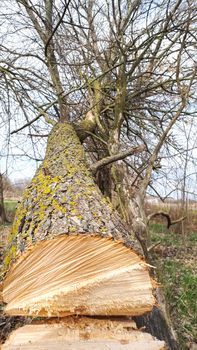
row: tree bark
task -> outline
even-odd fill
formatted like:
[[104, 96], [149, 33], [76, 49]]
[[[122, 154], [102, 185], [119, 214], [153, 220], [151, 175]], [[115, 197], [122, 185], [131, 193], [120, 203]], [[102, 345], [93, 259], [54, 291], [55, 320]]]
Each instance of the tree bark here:
[[161, 311], [161, 309], [157, 307], [154, 307], [152, 311], [148, 314], [144, 316], [135, 317], [135, 319], [136, 323], [139, 328], [144, 327], [145, 331], [157, 337], [157, 339], [164, 340], [167, 345], [169, 350], [179, 350], [179, 347], [177, 343], [176, 337], [172, 328], [172, 326], [170, 326], [170, 320], [165, 318], [165, 313]]
[[67, 123], [59, 123], [53, 129], [49, 137], [45, 158], [28, 188], [24, 192], [23, 199], [17, 211], [13, 227], [10, 235], [8, 248], [4, 262], [4, 269], [6, 276], [4, 281], [3, 298], [7, 305], [5, 310], [8, 314], [19, 315], [63, 316], [71, 314], [100, 315], [139, 315], [151, 310], [154, 304], [154, 298], [152, 294], [152, 283], [147, 266], [139, 254], [141, 250], [137, 241], [106, 199], [101, 194], [89, 172], [86, 162], [83, 148], [72, 126]]
[[[131, 184], [131, 178], [126, 165], [120, 162], [113, 165], [111, 177], [112, 181], [112, 185], [115, 189], [115, 192], [112, 197], [112, 201], [115, 201], [117, 209], [121, 215], [126, 221], [131, 228], [141, 245], [147, 262], [153, 265], [150, 253], [147, 248], [149, 239], [148, 234], [148, 220], [144, 208], [144, 190], [140, 181], [140, 177], [134, 188]], [[164, 296], [160, 288], [156, 288], [155, 295], [159, 308], [156, 305], [151, 312], [145, 315], [139, 316], [135, 318], [136, 322], [139, 327], [146, 327], [146, 330], [159, 339], [165, 341], [170, 350], [178, 350], [178, 346], [176, 336], [169, 317]], [[154, 276], [154, 271], [152, 271], [152, 275]]]

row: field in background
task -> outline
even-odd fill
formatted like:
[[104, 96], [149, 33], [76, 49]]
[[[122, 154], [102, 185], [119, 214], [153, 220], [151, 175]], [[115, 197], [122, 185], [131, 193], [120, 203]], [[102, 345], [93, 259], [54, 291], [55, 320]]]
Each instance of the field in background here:
[[[177, 224], [167, 229], [166, 219], [160, 216], [155, 217], [149, 224], [150, 244], [154, 246], [153, 253], [154, 262], [157, 269], [158, 279], [162, 286], [168, 303], [170, 315], [180, 343], [180, 350], [193, 349], [197, 350], [197, 207], [194, 203], [188, 208], [187, 217], [184, 223], [184, 236], [181, 234], [182, 230], [182, 223]], [[148, 214], [162, 210], [169, 213], [173, 220], [175, 220], [182, 216], [181, 206], [173, 204], [162, 205], [147, 203], [147, 212]]]
[[4, 202], [6, 214], [7, 219], [11, 222], [13, 221], [16, 209], [18, 204], [18, 200], [16, 199], [6, 199]]
[[[193, 201], [188, 202], [186, 207], [184, 211], [183, 211], [182, 207], [182, 203], [179, 201], [160, 202], [156, 202], [149, 200], [146, 203], [146, 210], [147, 214], [149, 214], [160, 211], [165, 211], [163, 212], [169, 213], [173, 221], [186, 215], [186, 219], [184, 221], [184, 226], [185, 232], [196, 232], [197, 234], [197, 202], [193, 202]], [[182, 231], [182, 223], [178, 223], [178, 224], [171, 226], [170, 231], [177, 233], [181, 233]], [[154, 222], [162, 223], [165, 227], [166, 221], [166, 219], [161, 217], [156, 217], [154, 218]]]

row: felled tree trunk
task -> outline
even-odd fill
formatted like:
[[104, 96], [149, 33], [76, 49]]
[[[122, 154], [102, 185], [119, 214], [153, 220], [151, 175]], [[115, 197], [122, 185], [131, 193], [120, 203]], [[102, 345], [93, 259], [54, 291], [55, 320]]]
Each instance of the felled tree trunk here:
[[24, 350], [26, 349], [31, 350], [35, 349], [40, 350], [56, 349], [61, 350], [67, 349], [74, 350], [106, 350], [129, 350], [133, 349], [138, 350], [164, 350], [165, 346], [164, 342], [154, 339], [150, 334], [144, 333], [136, 329], [136, 324], [132, 321], [118, 319], [120, 320], [95, 319], [83, 317], [84, 318], [74, 318], [68, 317], [61, 320], [54, 320], [47, 324], [43, 323], [39, 323], [32, 325], [28, 325], [13, 332], [7, 341], [6, 344], [1, 347], [1, 350]]
[[12, 315], [62, 316], [75, 314], [80, 315], [140, 315], [151, 310], [155, 302], [152, 292], [152, 283], [147, 266], [139, 254], [140, 249], [134, 237], [131, 237], [122, 221], [105, 198], [101, 194], [88, 170], [83, 149], [75, 132], [71, 125], [64, 123], [60, 123], [54, 127], [49, 137], [46, 156], [30, 185], [24, 193], [22, 201], [17, 211], [4, 263], [4, 269], [5, 275], [3, 291], [3, 299], [6, 304], [5, 313]]
[[[131, 228], [142, 247], [146, 260], [152, 265], [153, 263], [150, 255], [148, 251], [148, 245], [149, 241], [148, 232], [148, 222], [144, 207], [144, 195], [143, 182], [140, 176], [134, 186], [131, 185], [131, 177], [128, 171], [127, 165], [122, 162], [113, 164], [111, 171], [112, 187], [112, 201], [115, 201], [115, 204], [120, 214], [125, 220]], [[134, 319], [139, 327], [143, 327], [154, 336], [161, 340], [164, 340], [168, 346], [170, 350], [178, 350], [178, 346], [175, 332], [174, 332], [168, 312], [164, 296], [162, 292], [161, 288], [156, 288], [154, 292], [157, 301], [157, 305], [151, 310], [151, 312], [145, 315], [139, 315]], [[113, 183], [115, 188], [115, 194], [113, 191]]]

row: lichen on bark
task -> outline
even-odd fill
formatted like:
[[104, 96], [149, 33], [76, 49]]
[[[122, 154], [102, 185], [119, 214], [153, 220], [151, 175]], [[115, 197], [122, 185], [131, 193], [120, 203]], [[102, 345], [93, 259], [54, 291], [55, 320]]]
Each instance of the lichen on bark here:
[[83, 234], [99, 235], [122, 241], [125, 245], [139, 249], [135, 239], [131, 237], [125, 225], [115, 212], [107, 199], [103, 197], [100, 191], [94, 182], [86, 162], [84, 150], [74, 129], [71, 124], [65, 123], [58, 123], [53, 129], [49, 137], [45, 158], [32, 181], [23, 194], [23, 199], [17, 210], [15, 220], [9, 238], [8, 247], [4, 262], [4, 272], [8, 269], [11, 262], [30, 246], [41, 240], [51, 239], [59, 235], [66, 234], [70, 235]]

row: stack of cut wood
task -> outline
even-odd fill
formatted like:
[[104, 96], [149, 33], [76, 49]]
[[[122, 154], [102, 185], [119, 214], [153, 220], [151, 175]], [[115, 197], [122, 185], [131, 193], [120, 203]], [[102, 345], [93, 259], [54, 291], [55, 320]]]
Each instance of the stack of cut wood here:
[[24, 193], [22, 201], [17, 211], [4, 262], [4, 274], [3, 299], [6, 304], [5, 313], [12, 315], [23, 315], [47, 317], [45, 321], [25, 326], [13, 332], [5, 344], [1, 346], [2, 350], [10, 349], [97, 349], [101, 350], [108, 349], [160, 350], [165, 348], [164, 342], [157, 340], [148, 334], [136, 329], [135, 323], [127, 318], [132, 316], [141, 315], [151, 310], [155, 302], [152, 292], [152, 283], [147, 266], [140, 254], [140, 249], [134, 237], [129, 234], [126, 227], [96, 186], [88, 170], [83, 149], [71, 125], [67, 124], [58, 124], [53, 129], [49, 138], [45, 159], [31, 183]]

